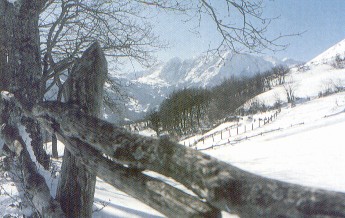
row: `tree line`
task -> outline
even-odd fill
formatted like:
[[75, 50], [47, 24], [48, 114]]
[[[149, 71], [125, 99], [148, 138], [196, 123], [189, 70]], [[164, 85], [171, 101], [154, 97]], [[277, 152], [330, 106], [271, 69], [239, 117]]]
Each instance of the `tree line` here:
[[258, 73], [252, 77], [232, 77], [223, 81], [221, 84], [212, 88], [185, 88], [174, 92], [166, 99], [160, 105], [159, 109], [150, 111], [147, 115], [146, 118], [150, 126], [158, 135], [162, 132], [167, 132], [178, 135], [187, 134], [198, 131], [203, 128], [211, 126], [214, 123], [228, 116], [239, 113], [238, 108], [250, 99], [263, 92], [270, 89], [276, 85], [281, 85], [285, 83], [285, 78], [289, 71], [289, 68], [284, 66], [277, 66], [268, 71], [262, 73]]

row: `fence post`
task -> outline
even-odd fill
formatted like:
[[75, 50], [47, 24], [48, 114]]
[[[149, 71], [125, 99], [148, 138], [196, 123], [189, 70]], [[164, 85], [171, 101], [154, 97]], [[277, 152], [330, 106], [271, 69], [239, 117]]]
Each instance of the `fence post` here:
[[[93, 44], [86, 50], [73, 68], [71, 74], [66, 82], [67, 82], [66, 90], [68, 102], [71, 102], [80, 106], [83, 111], [91, 115], [100, 117], [101, 115], [103, 96], [103, 85], [104, 85], [107, 73], [107, 62], [99, 44], [97, 42]], [[91, 174], [87, 171], [85, 166], [80, 163], [67, 149], [65, 149], [61, 171], [61, 176], [58, 187], [57, 196], [62, 208], [68, 217], [85, 218], [91, 218], [96, 179], [96, 175]]]

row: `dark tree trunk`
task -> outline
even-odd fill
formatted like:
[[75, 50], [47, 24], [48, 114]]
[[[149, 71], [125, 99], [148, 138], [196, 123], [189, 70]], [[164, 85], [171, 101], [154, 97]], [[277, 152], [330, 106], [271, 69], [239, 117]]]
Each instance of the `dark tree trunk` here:
[[[68, 102], [72, 102], [77, 104], [81, 110], [91, 115], [100, 116], [102, 107], [103, 91], [103, 87], [107, 72], [107, 63], [98, 43], [95, 43], [85, 52], [72, 71], [67, 83]], [[96, 175], [88, 172], [85, 166], [83, 166], [66, 148], [65, 150], [62, 167], [61, 177], [58, 189], [58, 196], [61, 206], [68, 217], [74, 217], [87, 218], [92, 216], [92, 207], [93, 203], [96, 179]]]
[[57, 143], [57, 138], [55, 134], [52, 134], [52, 157], [54, 158], [58, 158]]
[[[15, 5], [5, 0], [0, 0], [0, 62], [0, 86], [1, 90], [6, 90], [11, 92], [27, 107], [31, 107], [40, 100], [39, 89], [41, 71], [39, 33], [38, 26], [39, 13], [44, 1], [39, 1], [27, 0], [17, 1]], [[28, 118], [22, 120], [32, 140], [31, 145], [38, 161], [42, 165], [47, 169], [49, 166], [49, 158], [43, 149], [43, 144], [41, 130], [39, 124]]]

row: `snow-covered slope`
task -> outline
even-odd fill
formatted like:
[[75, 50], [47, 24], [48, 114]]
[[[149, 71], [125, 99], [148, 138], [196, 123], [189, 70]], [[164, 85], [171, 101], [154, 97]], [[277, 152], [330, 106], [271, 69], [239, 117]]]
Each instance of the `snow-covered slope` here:
[[[329, 64], [337, 55], [345, 53], [345, 39], [308, 63], [306, 68], [293, 68], [287, 78], [287, 82], [285, 86], [277, 86], [270, 90], [257, 96], [246, 104], [246, 108], [253, 101], [259, 101], [269, 106], [278, 101], [285, 103], [277, 117], [270, 123], [263, 125], [263, 121], [259, 124], [258, 118], [269, 117], [277, 111], [273, 111], [249, 116], [240, 121], [237, 130], [237, 123], [224, 123], [204, 135], [198, 135], [180, 142], [186, 145], [194, 145], [194, 148], [200, 149], [211, 148], [203, 151], [204, 152], [248, 171], [267, 177], [308, 186], [343, 192], [345, 193], [345, 152], [343, 132], [345, 125], [345, 69], [336, 69]], [[297, 100], [295, 105], [287, 104], [286, 90], [287, 86], [292, 87]], [[207, 139], [207, 134], [215, 134]], [[320, 96], [322, 92], [328, 96]], [[221, 129], [225, 131], [220, 134]], [[198, 140], [204, 138], [206, 140]]]
[[310, 64], [321, 64], [328, 63], [328, 64], [335, 60], [335, 59], [338, 54], [340, 58], [345, 58], [345, 39], [344, 39], [330, 48], [325, 51], [308, 62]]
[[295, 68], [291, 69], [291, 73], [286, 76], [287, 83], [285, 87], [283, 85], [275, 87], [272, 89], [255, 97], [255, 98], [248, 102], [247, 107], [253, 101], [258, 101], [268, 106], [272, 106], [279, 101], [283, 102], [287, 102], [286, 88], [290, 88], [293, 89], [295, 96], [301, 100], [299, 101], [307, 100], [310, 98], [316, 98], [319, 94], [324, 93], [328, 90], [334, 92], [338, 88], [345, 86], [345, 69], [336, 69], [329, 65], [325, 64], [319, 65], [310, 65], [308, 71], [302, 72]]
[[[336, 191], [345, 192], [345, 153], [343, 131], [345, 127], [345, 92], [299, 104], [292, 108], [287, 107], [282, 109], [282, 112], [278, 116], [277, 120], [253, 131], [248, 131], [230, 139], [232, 143], [204, 151], [209, 154], [245, 170], [267, 177], [302, 185], [316, 187]], [[260, 135], [243, 141], [235, 143], [236, 138], [243, 138], [258, 134]], [[258, 133], [265, 132], [262, 136]]]

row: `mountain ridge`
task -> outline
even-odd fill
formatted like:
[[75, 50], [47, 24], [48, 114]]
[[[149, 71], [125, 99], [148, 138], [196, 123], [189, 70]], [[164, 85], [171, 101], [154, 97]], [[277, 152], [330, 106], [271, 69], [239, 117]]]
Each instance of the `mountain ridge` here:
[[296, 64], [300, 64], [300, 62], [289, 59], [289, 63], [270, 56], [263, 57], [247, 54], [232, 54], [228, 52], [222, 55], [209, 57], [203, 56], [183, 60], [177, 57], [175, 57], [166, 62], [144, 72], [144, 73], [132, 82], [137, 83], [162, 86], [189, 87], [208, 87], [218, 85], [224, 78], [247, 76], [252, 76], [257, 73], [266, 71], [277, 65], [286, 65], [290, 66]]
[[218, 56], [207, 56], [201, 55], [197, 57], [188, 59], [182, 59], [178, 57], [172, 58], [165, 63], [161, 63], [147, 70], [133, 72], [128, 75], [128, 78], [124, 77], [118, 78], [125, 84], [129, 83], [132, 84], [127, 90], [130, 100], [126, 105], [126, 110], [124, 113], [126, 120], [134, 120], [143, 118], [145, 113], [158, 107], [161, 102], [169, 96], [173, 91], [185, 88], [198, 87], [208, 88], [218, 85], [226, 79], [233, 77], [250, 77], [260, 72], [264, 72], [276, 66], [281, 65], [290, 66], [300, 64], [301, 62], [288, 59], [288, 62], [269, 56], [262, 57], [249, 54], [232, 54], [228, 51]]

